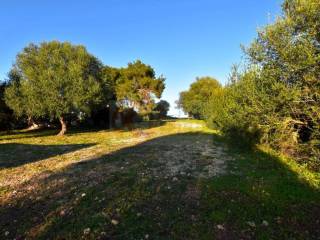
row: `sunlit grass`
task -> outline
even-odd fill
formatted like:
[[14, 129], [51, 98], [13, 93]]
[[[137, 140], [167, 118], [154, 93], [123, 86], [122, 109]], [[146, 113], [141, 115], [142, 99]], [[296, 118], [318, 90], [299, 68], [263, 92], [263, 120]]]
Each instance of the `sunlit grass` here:
[[[8, 238], [23, 237], [42, 239], [147, 239], [209, 239], [216, 238], [241, 239], [315, 239], [320, 236], [319, 228], [320, 214], [319, 174], [312, 172], [291, 160], [277, 154], [264, 146], [260, 146], [254, 150], [242, 150], [233, 145], [228, 145], [224, 138], [216, 131], [208, 129], [201, 121], [180, 120], [182, 121], [169, 121], [159, 124], [136, 126], [132, 129], [83, 131], [71, 130], [66, 136], [58, 137], [55, 130], [32, 132], [17, 132], [0, 137], [0, 226], [0, 239], [8, 232]], [[224, 159], [227, 166], [227, 172], [219, 176], [206, 178], [199, 174], [204, 168], [203, 164], [226, 156], [221, 153], [222, 149], [226, 149], [229, 160]], [[164, 158], [174, 169], [185, 163], [196, 160], [199, 164], [195, 169], [173, 177], [165, 166]], [[203, 155], [198, 148], [212, 143], [212, 149], [217, 151], [215, 155]]]

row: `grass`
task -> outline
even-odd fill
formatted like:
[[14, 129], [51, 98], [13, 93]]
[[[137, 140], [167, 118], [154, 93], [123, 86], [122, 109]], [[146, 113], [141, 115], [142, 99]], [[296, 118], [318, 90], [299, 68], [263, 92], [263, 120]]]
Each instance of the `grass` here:
[[160, 125], [154, 124], [131, 130], [95, 131], [72, 131], [63, 137], [55, 137], [55, 131], [25, 132], [16, 132], [0, 136], [0, 239], [189, 239], [320, 239], [320, 174], [312, 172], [262, 146], [250, 151], [230, 145], [216, 132], [205, 128], [200, 121], [183, 121], [170, 121]]

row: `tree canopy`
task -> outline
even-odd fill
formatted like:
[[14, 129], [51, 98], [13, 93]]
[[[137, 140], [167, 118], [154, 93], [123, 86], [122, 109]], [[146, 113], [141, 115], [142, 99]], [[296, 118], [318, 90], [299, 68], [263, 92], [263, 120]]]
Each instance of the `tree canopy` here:
[[89, 116], [91, 112], [102, 114], [110, 114], [110, 118], [117, 105], [123, 109], [128, 108], [133, 108], [138, 111], [140, 115], [148, 116], [153, 110], [155, 106], [155, 99], [160, 98], [165, 87], [165, 78], [161, 76], [157, 78], [153, 68], [143, 63], [139, 60], [128, 64], [128, 66], [123, 68], [117, 68], [109, 66], [105, 66], [95, 57], [88, 52], [84, 46], [78, 45], [73, 45], [67, 42], [52, 41], [39, 44], [30, 44], [26, 47], [17, 55], [16, 60], [8, 76], [7, 85], [5, 89], [4, 97], [6, 105], [12, 109], [17, 117], [25, 116], [29, 119], [59, 119], [61, 126], [60, 135], [64, 134], [67, 126], [66, 119], [72, 117], [81, 118]]
[[154, 106], [154, 97], [160, 98], [165, 87], [165, 78], [161, 76], [160, 77], [156, 77], [154, 69], [150, 66], [143, 63], [139, 60], [128, 64], [127, 68], [120, 68], [120, 75], [117, 80], [115, 89], [117, 98], [121, 106], [125, 107], [129, 106], [135, 108], [142, 114], [151, 112]]
[[167, 114], [170, 108], [170, 106], [169, 102], [168, 102], [164, 100], [159, 100], [161, 101], [157, 102], [154, 108], [154, 112], [155, 111], [159, 113], [159, 117], [162, 118], [168, 117], [167, 116]]
[[204, 77], [200, 78], [197, 78], [195, 82], [191, 84], [189, 90], [180, 93], [180, 97], [177, 104], [179, 108], [182, 108], [184, 112], [193, 117], [197, 119], [203, 119], [206, 105], [209, 100], [213, 94], [217, 89], [221, 88], [221, 84], [215, 79], [210, 77]]
[[100, 86], [98, 80], [101, 68], [101, 63], [93, 56], [86, 51], [85, 47], [78, 45], [73, 45], [67, 42], [51, 41], [53, 42], [44, 42], [38, 45], [31, 44], [25, 48], [17, 55], [16, 62], [9, 76], [9, 85], [5, 94], [6, 103], [14, 110], [17, 115], [25, 115], [34, 117], [47, 116], [51, 118], [57, 118], [60, 120], [62, 127], [60, 134], [64, 134], [66, 130], [65, 116], [69, 114], [78, 114], [81, 112], [90, 112], [90, 104], [100, 100]]
[[13, 116], [12, 110], [6, 105], [4, 98], [4, 94], [6, 87], [6, 82], [0, 82], [0, 130], [10, 129], [12, 124]]

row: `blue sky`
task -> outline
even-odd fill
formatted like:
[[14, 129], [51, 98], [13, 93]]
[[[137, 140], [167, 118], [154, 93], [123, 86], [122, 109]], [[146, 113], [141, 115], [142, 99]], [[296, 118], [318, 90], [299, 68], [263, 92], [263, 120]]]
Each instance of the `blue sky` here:
[[88, 51], [100, 58], [105, 64], [117, 67], [124, 66], [129, 62], [138, 59], [154, 67], [157, 74], [163, 74], [166, 78], [166, 89], [162, 97], [171, 103], [171, 114], [179, 113], [174, 107], [174, 102], [178, 97], [179, 92], [186, 89], [197, 76], [213, 76], [223, 83], [227, 80], [228, 73], [232, 64], [241, 61], [242, 54], [240, 44], [248, 45], [256, 35], [256, 30], [274, 19], [280, 12], [281, 0], [148, 0], [131, 0], [79, 1], [71, 0], [39, 1], [31, 0], [25, 1], [11, 0], [0, 2], [0, 79], [4, 79], [15, 59], [16, 54], [29, 43], [54, 40], [69, 41], [75, 44], [82, 44], [86, 46]]

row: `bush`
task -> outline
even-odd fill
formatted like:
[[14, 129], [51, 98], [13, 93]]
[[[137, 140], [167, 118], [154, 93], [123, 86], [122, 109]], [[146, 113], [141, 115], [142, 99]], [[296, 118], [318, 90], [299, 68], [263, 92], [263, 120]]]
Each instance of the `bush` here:
[[214, 93], [208, 103], [206, 109], [205, 117], [209, 125], [216, 127], [222, 130], [225, 134], [241, 138], [248, 142], [256, 143], [260, 142], [268, 144], [288, 155], [295, 157], [298, 162], [305, 164], [315, 170], [320, 168], [320, 67], [319, 63], [320, 55], [320, 17], [320, 2], [315, 0], [304, 1], [292, 0], [283, 3], [283, 17], [279, 18], [274, 24], [267, 26], [258, 33], [258, 37], [245, 51], [249, 61], [243, 72], [236, 74], [236, 80], [231, 79], [230, 83], [221, 90]]

